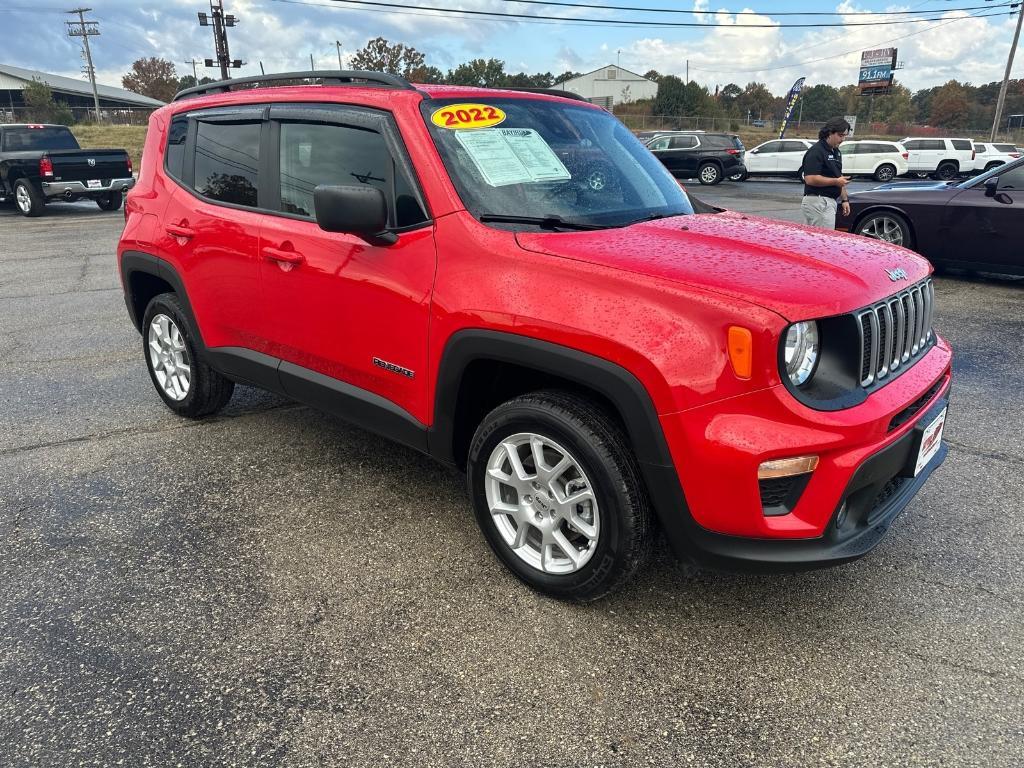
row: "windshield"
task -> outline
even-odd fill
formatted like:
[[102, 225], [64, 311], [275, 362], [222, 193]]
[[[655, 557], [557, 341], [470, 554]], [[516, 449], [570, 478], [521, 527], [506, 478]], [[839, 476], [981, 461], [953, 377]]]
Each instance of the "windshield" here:
[[78, 150], [79, 146], [70, 130], [65, 127], [17, 127], [3, 129], [3, 151], [13, 152], [24, 151], [60, 150]]
[[658, 160], [616, 118], [602, 110], [570, 103], [526, 98], [486, 98], [474, 104], [466, 100], [440, 99], [422, 101], [421, 111], [449, 173], [467, 209], [477, 217], [503, 216], [538, 221], [500, 222], [503, 227], [552, 226], [553, 220], [604, 227], [621, 226], [644, 219], [694, 213], [686, 193]]
[[1024, 159], [1020, 159], [996, 166], [988, 171], [983, 173], [968, 180], [957, 184], [958, 187], [966, 189], [978, 186], [983, 186], [985, 181], [991, 177], [1006, 173], [1009, 169], [1018, 168], [1024, 165]]

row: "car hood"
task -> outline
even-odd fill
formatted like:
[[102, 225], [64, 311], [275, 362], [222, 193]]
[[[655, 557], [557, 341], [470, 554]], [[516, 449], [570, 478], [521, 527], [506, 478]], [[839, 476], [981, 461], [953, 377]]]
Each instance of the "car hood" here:
[[[927, 276], [931, 268], [926, 260], [907, 250], [876, 240], [729, 212], [720, 214], [690, 215], [643, 223], [618, 229], [567, 233], [517, 233], [517, 241], [523, 249], [684, 283], [765, 307], [792, 321], [842, 314], [867, 305]], [[886, 270], [903, 269], [907, 277], [894, 283]]]
[[911, 192], [940, 191], [944, 190], [955, 191], [959, 182], [899, 181], [895, 181], [878, 185], [869, 190], [865, 190], [852, 193], [850, 197], [869, 195], [875, 192], [897, 190], [904, 192]]

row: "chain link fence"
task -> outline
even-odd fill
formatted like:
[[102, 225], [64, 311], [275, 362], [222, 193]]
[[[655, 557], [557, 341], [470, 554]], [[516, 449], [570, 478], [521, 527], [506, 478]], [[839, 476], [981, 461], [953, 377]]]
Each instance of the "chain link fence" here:
[[[137, 108], [133, 107], [115, 108], [100, 106], [101, 123], [115, 125], [128, 125], [147, 126], [149, 117], [156, 108]], [[43, 122], [52, 122], [38, 120], [34, 115], [31, 109], [24, 107], [9, 107], [0, 107], [0, 122], [20, 123]], [[72, 118], [74, 123], [95, 123], [97, 118], [93, 107], [66, 107]]]

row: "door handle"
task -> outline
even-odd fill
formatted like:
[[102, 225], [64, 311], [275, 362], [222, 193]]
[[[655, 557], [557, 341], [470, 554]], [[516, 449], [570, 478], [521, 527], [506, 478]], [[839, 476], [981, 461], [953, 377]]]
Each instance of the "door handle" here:
[[187, 226], [181, 225], [168, 224], [165, 228], [166, 232], [176, 237], [191, 238], [195, 236], [195, 231]]
[[264, 257], [269, 260], [294, 265], [299, 265], [305, 262], [305, 257], [301, 254], [295, 251], [286, 251], [269, 247], [263, 247], [262, 252]]

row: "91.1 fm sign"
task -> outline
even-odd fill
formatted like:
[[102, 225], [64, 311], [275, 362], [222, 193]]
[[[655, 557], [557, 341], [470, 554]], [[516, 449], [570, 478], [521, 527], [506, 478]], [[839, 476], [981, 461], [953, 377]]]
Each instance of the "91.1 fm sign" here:
[[862, 93], [875, 93], [887, 91], [891, 87], [897, 60], [897, 48], [884, 48], [862, 52], [861, 58], [858, 87]]

